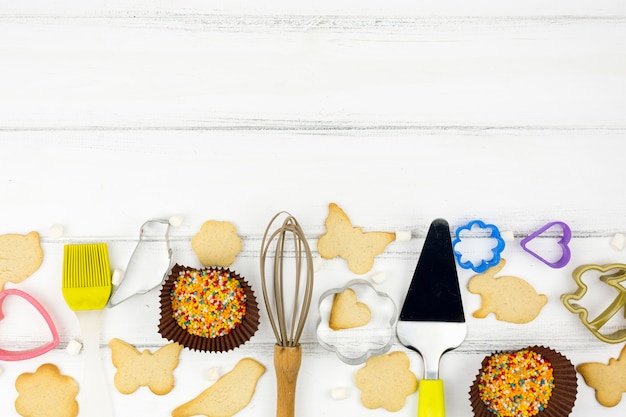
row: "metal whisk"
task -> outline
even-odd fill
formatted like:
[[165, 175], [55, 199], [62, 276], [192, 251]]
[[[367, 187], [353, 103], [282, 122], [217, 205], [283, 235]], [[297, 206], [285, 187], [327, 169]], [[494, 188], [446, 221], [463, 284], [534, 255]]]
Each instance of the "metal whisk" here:
[[[313, 261], [310, 248], [298, 221], [288, 213], [280, 212], [272, 218], [265, 231], [261, 245], [260, 268], [263, 296], [268, 314], [277, 342], [274, 348], [274, 364], [277, 381], [277, 417], [293, 417], [295, 409], [295, 394], [297, 378], [301, 363], [302, 350], [300, 340], [311, 302], [313, 287]], [[269, 291], [266, 276], [266, 259], [273, 245], [274, 262], [271, 270], [273, 290]], [[285, 276], [285, 253], [293, 248], [295, 273]], [[281, 215], [285, 215], [282, 225], [270, 234], [273, 224]], [[291, 302], [288, 298], [289, 286], [293, 287], [293, 296]], [[306, 266], [306, 272], [303, 279], [302, 266]]]

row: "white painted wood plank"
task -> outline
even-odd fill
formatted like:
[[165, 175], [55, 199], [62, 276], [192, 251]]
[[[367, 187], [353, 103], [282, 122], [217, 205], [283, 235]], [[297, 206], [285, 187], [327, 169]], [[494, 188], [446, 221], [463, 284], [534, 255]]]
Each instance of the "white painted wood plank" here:
[[250, 19], [187, 15], [158, 17], [50, 18], [2, 17], [0, 32], [0, 129], [52, 128], [147, 127], [183, 128], [300, 126], [332, 128], [351, 127], [480, 126], [623, 127], [623, 110], [626, 106], [626, 46], [626, 25], [623, 18], [573, 19], [528, 19], [516, 17], [497, 19], [400, 18], [396, 19], [324, 18], [320, 21], [297, 17]]
[[624, 13], [626, 8], [620, 0], [599, 0], [591, 2], [586, 0], [556, 0], [548, 3], [537, 0], [531, 0], [523, 2], [504, 2], [496, 0], [478, 0], [470, 3], [454, 0], [430, 0], [419, 2], [414, 2], [407, 0], [393, 0], [384, 2], [348, 0], [339, 3], [331, 0], [322, 0], [313, 2], [301, 0], [296, 1], [278, 0], [263, 2], [248, 0], [229, 2], [208, 2], [200, 0], [190, 0], [183, 3], [172, 0], [149, 1], [145, 0], [84, 0], [79, 2], [72, 0], [58, 0], [54, 5], [44, 0], [35, 0], [27, 2], [16, 0], [5, 0], [0, 6], [0, 13], [9, 14], [44, 14], [63, 15], [105, 13], [167, 13], [261, 15], [269, 15], [282, 16], [290, 14], [299, 14], [311, 16], [330, 15], [403, 16], [562, 16], [611, 16]]

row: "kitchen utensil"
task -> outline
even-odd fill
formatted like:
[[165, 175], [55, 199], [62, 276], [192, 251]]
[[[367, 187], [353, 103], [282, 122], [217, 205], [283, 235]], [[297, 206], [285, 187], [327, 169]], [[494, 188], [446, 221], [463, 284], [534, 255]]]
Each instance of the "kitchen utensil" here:
[[[150, 219], [142, 224], [140, 228], [139, 240], [129, 260], [121, 282], [113, 285], [111, 295], [108, 304], [113, 307], [136, 295], [144, 294], [158, 287], [162, 284], [173, 265], [173, 252], [169, 238], [170, 226], [170, 220], [162, 219]], [[163, 235], [164, 241], [160, 240]]]
[[75, 313], [79, 322], [83, 339], [84, 359], [84, 374], [79, 395], [80, 399], [80, 416], [87, 417], [108, 417], [112, 416], [111, 400], [100, 356], [100, 320], [102, 312], [108, 301], [111, 293], [111, 272], [108, 255], [108, 250], [105, 243], [95, 243], [91, 244], [69, 244], [64, 246], [64, 252], [62, 282], [62, 293], [67, 304]]
[[[260, 269], [263, 295], [271, 326], [277, 341], [274, 350], [274, 364], [277, 381], [277, 417], [293, 417], [295, 413], [295, 395], [297, 379], [301, 363], [302, 350], [300, 340], [311, 302], [313, 288], [314, 272], [312, 254], [303, 231], [295, 218], [287, 213], [279, 213], [272, 218], [263, 235], [260, 259]], [[266, 279], [266, 258], [271, 255], [270, 250], [275, 240], [273, 253], [274, 261], [270, 273], [271, 279]], [[285, 265], [293, 254], [294, 274], [286, 276]], [[287, 215], [281, 226], [270, 234], [273, 223], [283, 214]], [[294, 297], [287, 297], [290, 292]], [[305, 273], [303, 278], [303, 268]]]
[[439, 377], [439, 364], [441, 356], [446, 352], [459, 346], [463, 341], [467, 332], [450, 232], [447, 221], [443, 219], [436, 219], [431, 224], [400, 314], [400, 319], [396, 327], [396, 331], [399, 341], [406, 347], [416, 351], [422, 356], [424, 363], [424, 378], [419, 383], [418, 417], [445, 417], [444, 383]]

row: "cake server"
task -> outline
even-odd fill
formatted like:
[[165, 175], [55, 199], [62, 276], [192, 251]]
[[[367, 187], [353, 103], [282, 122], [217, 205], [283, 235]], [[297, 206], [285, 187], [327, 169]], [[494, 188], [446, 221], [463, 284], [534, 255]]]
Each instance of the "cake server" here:
[[439, 364], [441, 356], [446, 352], [459, 346], [465, 338], [467, 331], [451, 238], [450, 230], [447, 221], [443, 219], [436, 219], [431, 224], [405, 299], [396, 328], [396, 333], [400, 342], [407, 348], [417, 351], [422, 357], [424, 364], [424, 376], [419, 384], [418, 407], [418, 417], [445, 417], [444, 383], [439, 377]]

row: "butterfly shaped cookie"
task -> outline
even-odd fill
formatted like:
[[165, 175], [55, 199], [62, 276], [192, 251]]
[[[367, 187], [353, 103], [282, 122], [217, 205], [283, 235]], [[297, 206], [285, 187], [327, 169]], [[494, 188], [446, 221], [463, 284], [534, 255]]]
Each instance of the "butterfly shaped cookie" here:
[[361, 227], [354, 227], [345, 212], [335, 203], [330, 203], [328, 216], [325, 222], [326, 232], [319, 239], [317, 245], [320, 256], [326, 259], [331, 259], [338, 256], [346, 260], [351, 271], [357, 274], [367, 273], [374, 266], [374, 257], [382, 253], [388, 245], [396, 239], [395, 233], [387, 232], [363, 232]]
[[147, 386], [154, 394], [164, 395], [170, 392], [174, 386], [173, 370], [178, 366], [179, 356], [183, 346], [176, 343], [170, 343], [162, 347], [153, 353], [148, 350], [139, 351], [133, 346], [119, 339], [114, 338], [109, 343], [112, 353], [112, 361], [117, 370], [114, 379], [114, 383], [119, 392], [125, 394], [130, 394], [134, 392], [141, 386]]
[[596, 391], [596, 398], [601, 405], [608, 407], [612, 407], [617, 405], [621, 400], [623, 392], [626, 392], [626, 344], [620, 354], [618, 359], [610, 358], [608, 364], [599, 363], [595, 362], [583, 363], [577, 366], [576, 370], [583, 376], [585, 383]]

